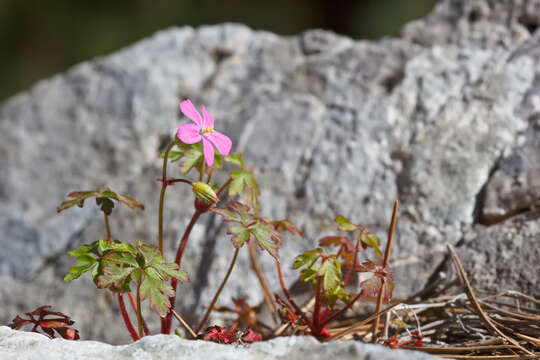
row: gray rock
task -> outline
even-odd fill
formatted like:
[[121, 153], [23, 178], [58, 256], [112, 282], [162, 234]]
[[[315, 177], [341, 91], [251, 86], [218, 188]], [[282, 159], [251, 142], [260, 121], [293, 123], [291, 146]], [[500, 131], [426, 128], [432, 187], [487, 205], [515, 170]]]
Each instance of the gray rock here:
[[[114, 54], [78, 65], [65, 73], [40, 82], [31, 89], [6, 101], [0, 108], [0, 303], [4, 305], [0, 323], [7, 323], [15, 315], [45, 304], [72, 316], [83, 337], [117, 344], [129, 342], [112, 295], [94, 288], [88, 276], [67, 285], [61, 281], [74, 261], [65, 252], [105, 236], [100, 216], [93, 204], [57, 215], [55, 209], [70, 190], [95, 188], [104, 183], [145, 203], [146, 211], [136, 216], [123, 208], [115, 209], [111, 221], [113, 236], [124, 241], [156, 242], [160, 164], [158, 153], [185, 119], [179, 115], [178, 102], [189, 97], [196, 104], [204, 103], [216, 119], [216, 128], [233, 138], [233, 151], [243, 151], [245, 161], [253, 166], [262, 190], [263, 215], [292, 220], [304, 231], [304, 238], [288, 238], [280, 251], [287, 283], [293, 285], [298, 275], [289, 268], [296, 254], [315, 245], [320, 237], [336, 233], [332, 218], [341, 213], [385, 239], [394, 199], [401, 201], [398, 231], [392, 252], [392, 267], [396, 280], [395, 296], [405, 297], [421, 289], [445, 256], [447, 242], [461, 246], [463, 255], [483, 250], [523, 267], [500, 282], [532, 295], [540, 293], [532, 273], [540, 273], [539, 253], [529, 252], [526, 263], [519, 262], [525, 247], [508, 245], [502, 255], [497, 247], [516, 235], [531, 247], [538, 232], [534, 219], [523, 220], [527, 227], [505, 222], [486, 228], [480, 214], [512, 212], [517, 194], [525, 194], [518, 206], [529, 208], [536, 202], [536, 165], [518, 165], [515, 154], [522, 154], [522, 164], [533, 164], [538, 154], [538, 131], [532, 131], [539, 112], [540, 66], [539, 1], [442, 0], [428, 17], [406, 25], [400, 37], [372, 41], [357, 41], [318, 29], [289, 38], [230, 24], [205, 27], [169, 29]], [[178, 289], [177, 310], [194, 324], [219, 284], [233, 251], [220, 219], [206, 214], [195, 227], [182, 264], [194, 281]], [[167, 190], [165, 242], [170, 261], [191, 214], [192, 190], [179, 185]], [[229, 304], [233, 297], [246, 296], [251, 304], [262, 302], [262, 295], [244, 249], [219, 303]], [[271, 257], [261, 253], [260, 260], [273, 290], [280, 291]], [[495, 267], [490, 256], [467, 257], [469, 269]], [[158, 326], [155, 316], [147, 317], [154, 334]], [[176, 177], [179, 171], [172, 165], [168, 173]], [[517, 187], [507, 185], [512, 178], [519, 179]], [[509, 237], [488, 237], [496, 233]], [[479, 275], [479, 287], [486, 277]]]
[[201, 341], [188, 341], [173, 335], [162, 335], [150, 336], [129, 345], [115, 346], [94, 341], [69, 341], [61, 339], [51, 340], [40, 334], [17, 331], [1, 325], [0, 330], [0, 352], [2, 359], [7, 360], [53, 359], [57, 360], [66, 359], [72, 360], [113, 359], [117, 360], [128, 359], [142, 360], [149, 359], [182, 359], [191, 358], [212, 360], [217, 359], [224, 360], [249, 359], [283, 359], [292, 360], [309, 358], [315, 360], [325, 360], [331, 358], [363, 360], [367, 359], [394, 360], [405, 359], [410, 360], [437, 359], [436, 357], [414, 351], [394, 350], [381, 346], [352, 341], [340, 341], [324, 344], [318, 343], [315, 339], [308, 337], [282, 337], [267, 342], [255, 343], [248, 346], [223, 345]]

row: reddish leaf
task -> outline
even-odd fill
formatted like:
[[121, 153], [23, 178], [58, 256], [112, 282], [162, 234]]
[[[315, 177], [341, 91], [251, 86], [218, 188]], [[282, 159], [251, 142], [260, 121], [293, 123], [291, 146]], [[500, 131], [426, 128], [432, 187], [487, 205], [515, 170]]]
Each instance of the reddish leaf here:
[[355, 247], [350, 241], [348, 237], [336, 236], [328, 236], [319, 240], [319, 245], [324, 247], [333, 246], [331, 245], [338, 246], [342, 245], [347, 252], [354, 253]]
[[[55, 330], [63, 339], [74, 340], [79, 339], [79, 334], [77, 330], [68, 327], [74, 323], [68, 316], [60, 312], [50, 311], [51, 306], [47, 305], [36, 308], [34, 311], [25, 313], [25, 315], [29, 318], [25, 319], [18, 315], [13, 319], [11, 324], [7, 325], [17, 330], [26, 325], [33, 324], [33, 327], [30, 331], [41, 333], [37, 329], [51, 338], [55, 338]], [[50, 320], [49, 316], [56, 316]]]

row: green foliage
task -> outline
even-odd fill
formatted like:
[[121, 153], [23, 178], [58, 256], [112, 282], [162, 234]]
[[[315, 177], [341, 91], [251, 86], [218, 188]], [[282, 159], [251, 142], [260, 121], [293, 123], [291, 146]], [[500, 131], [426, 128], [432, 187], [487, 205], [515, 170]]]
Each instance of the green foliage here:
[[252, 213], [251, 208], [244, 204], [234, 201], [227, 203], [227, 208], [212, 208], [211, 211], [223, 217], [225, 222], [232, 222], [240, 224], [240, 226], [233, 226], [229, 228], [227, 233], [232, 236], [231, 241], [236, 248], [242, 247], [244, 243], [250, 239], [256, 241], [260, 248], [266, 251], [272, 256], [277, 259], [278, 255], [278, 246], [281, 242], [282, 235], [274, 228], [273, 224], [262, 218], [257, 217]]
[[140, 284], [141, 295], [143, 299], [149, 298], [151, 307], [162, 317], [167, 314], [169, 307], [169, 302], [168, 298], [174, 294], [174, 290], [166, 281], [171, 278], [175, 278], [181, 281], [189, 281], [187, 274], [174, 263], [165, 263], [157, 247], [138, 242], [136, 248], [132, 244], [115, 241], [111, 242], [103, 240], [99, 240], [89, 245], [84, 245], [69, 253], [76, 258], [81, 265], [72, 266], [69, 273], [63, 280], [67, 282], [79, 277], [84, 273], [92, 269], [92, 277], [98, 288], [105, 288], [115, 292], [127, 292], [131, 290], [130, 283]]
[[241, 152], [236, 152], [225, 157], [224, 160], [227, 162], [237, 166], [241, 169], [244, 169], [244, 164], [243, 157]]
[[[201, 143], [189, 144], [182, 143], [180, 139], [175, 138], [176, 151], [174, 150], [169, 151], [168, 157], [171, 162], [182, 160], [180, 167], [180, 172], [185, 175], [193, 168], [199, 169], [204, 155], [202, 145]], [[217, 151], [214, 154], [214, 161], [213, 168], [220, 168], [223, 166], [222, 157]], [[165, 153], [161, 153], [160, 157], [164, 159]]]
[[86, 199], [91, 198], [96, 198], [96, 203], [105, 214], [110, 215], [114, 206], [114, 202], [111, 200], [115, 200], [129, 207], [133, 211], [137, 213], [139, 209], [144, 210], [144, 205], [141, 204], [134, 199], [122, 194], [113, 192], [107, 186], [102, 186], [96, 190], [86, 191], [79, 191], [71, 192], [68, 196], [70, 199], [63, 202], [57, 207], [57, 212], [60, 212], [76, 205], [82, 208]]

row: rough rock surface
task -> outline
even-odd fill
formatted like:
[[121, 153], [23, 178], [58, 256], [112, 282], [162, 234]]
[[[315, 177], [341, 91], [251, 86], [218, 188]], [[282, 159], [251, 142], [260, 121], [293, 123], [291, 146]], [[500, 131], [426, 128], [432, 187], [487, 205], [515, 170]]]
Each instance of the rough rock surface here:
[[381, 346], [352, 341], [342, 341], [326, 344], [319, 343], [312, 338], [304, 337], [283, 337], [266, 342], [256, 343], [246, 346], [223, 345], [200, 341], [188, 341], [173, 335], [162, 335], [150, 336], [129, 345], [115, 346], [94, 341], [69, 341], [61, 339], [51, 340], [40, 334], [16, 331], [1, 325], [0, 330], [0, 352], [3, 360], [50, 359], [58, 360], [65, 359], [73, 360], [110, 359], [120, 360], [127, 359], [134, 360], [187, 359], [191, 358], [211, 360], [262, 359], [271, 360], [275, 359], [300, 360], [308, 358], [315, 360], [326, 360], [330, 358], [362, 360], [376, 359], [381, 360], [422, 360], [437, 359], [436, 357], [415, 351], [394, 350]]
[[[421, 289], [446, 255], [445, 243], [456, 244], [478, 286], [502, 289], [511, 288], [539, 296], [538, 219], [533, 213], [513, 217], [538, 205], [538, 120], [540, 112], [540, 0], [442, 0], [428, 17], [406, 25], [400, 37], [372, 41], [357, 41], [318, 29], [288, 38], [231, 24], [167, 30], [107, 57], [80, 64], [64, 74], [46, 80], [5, 102], [0, 109], [0, 302], [3, 306], [0, 323], [7, 323], [17, 314], [47, 303], [72, 316], [83, 337], [115, 343], [128, 343], [113, 297], [96, 289], [87, 277], [66, 285], [61, 281], [74, 261], [65, 252], [104, 236], [100, 215], [92, 205], [57, 215], [55, 209], [69, 191], [108, 184], [112, 189], [132, 195], [146, 205], [146, 211], [138, 216], [116, 208], [111, 221], [113, 236], [122, 240], [156, 241], [159, 152], [183, 119], [178, 112], [179, 99], [190, 98], [197, 104], [204, 103], [215, 117], [217, 129], [232, 136], [234, 146], [254, 168], [262, 189], [263, 215], [293, 220], [304, 232], [304, 238], [287, 238], [281, 252], [282, 263], [288, 265], [299, 251], [313, 247], [319, 237], [336, 233], [332, 219], [341, 212], [384, 239], [395, 198], [401, 202], [398, 232], [392, 254], [397, 296], [407, 296]], [[219, 218], [207, 215], [195, 226], [183, 263], [193, 282], [180, 288], [177, 307], [192, 323], [215, 290], [233, 251]], [[191, 214], [191, 191], [183, 185], [169, 189], [166, 204], [166, 248], [174, 249]], [[256, 278], [251, 272], [246, 250], [241, 252], [239, 263], [221, 298], [228, 305], [232, 297], [245, 296], [254, 305], [263, 299]], [[261, 253], [261, 261], [273, 289], [278, 289], [271, 258]], [[285, 279], [291, 285], [297, 276], [286, 265]]]

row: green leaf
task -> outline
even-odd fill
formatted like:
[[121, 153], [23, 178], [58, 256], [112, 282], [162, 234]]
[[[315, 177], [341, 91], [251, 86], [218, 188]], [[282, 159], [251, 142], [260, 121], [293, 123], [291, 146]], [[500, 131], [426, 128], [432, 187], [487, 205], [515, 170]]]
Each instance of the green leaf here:
[[224, 159], [225, 161], [237, 166], [241, 169], [245, 168], [244, 167], [244, 164], [243, 157], [241, 152], [238, 152], [234, 153], [225, 157]]
[[343, 284], [344, 283], [340, 283], [333, 288], [327, 291], [326, 294], [328, 305], [331, 309], [333, 308], [337, 300], [341, 300], [345, 302], [349, 302], [350, 295], [344, 291]]
[[311, 282], [315, 283], [317, 278], [317, 275], [318, 267], [315, 266], [302, 269], [300, 275], [300, 279], [305, 282]]
[[276, 259], [278, 259], [278, 244], [281, 243], [281, 234], [276, 232], [271, 224], [264, 223], [259, 221], [251, 226], [250, 225], [249, 230], [256, 240], [261, 249], [265, 250], [272, 256]]
[[68, 252], [69, 255], [74, 257], [78, 257], [83, 255], [92, 254], [98, 254], [98, 241], [96, 241], [89, 245], [83, 245], [76, 249]]
[[324, 259], [317, 273], [318, 275], [323, 277], [323, 282], [322, 286], [324, 291], [328, 291], [338, 285], [341, 281], [341, 265], [333, 256], [328, 258]]
[[64, 278], [64, 282], [69, 282], [80, 277], [82, 274], [86, 272], [95, 265], [96, 265], [94, 262], [93, 264], [75, 265], [71, 267], [69, 272]]
[[235, 248], [239, 248], [243, 246], [245, 242], [249, 240], [251, 236], [251, 232], [243, 227], [241, 226], [233, 226], [235, 227], [230, 227], [227, 232], [227, 234], [232, 235], [231, 240]]
[[160, 252], [159, 251], [158, 247], [151, 245], [145, 244], [139, 241], [137, 247], [140, 254], [144, 257], [145, 263], [145, 264], [149, 264], [150, 262], [163, 263], [163, 259]]
[[[182, 156], [184, 152], [182, 151], [176, 151], [170, 150], [168, 154], [168, 159], [172, 162], [178, 161]], [[162, 159], [164, 158], [165, 154], [165, 152], [161, 152], [159, 157]]]
[[293, 269], [297, 269], [302, 266], [307, 265], [308, 267], [312, 267], [314, 263], [318, 260], [320, 256], [323, 251], [321, 248], [317, 248], [317, 249], [305, 251], [303, 254], [297, 256], [293, 265]]
[[239, 170], [235, 171], [231, 171], [230, 176], [232, 180], [228, 192], [230, 196], [240, 195], [244, 192], [244, 187], [250, 187], [258, 196], [259, 192], [260, 194], [258, 186], [253, 175], [253, 174], [248, 171], [244, 170]]
[[76, 258], [77, 261], [82, 264], [93, 264], [97, 262], [98, 260], [94, 257], [90, 255], [86, 254], [82, 255], [81, 255]]
[[342, 215], [338, 215], [335, 219], [334, 221], [339, 224], [338, 225], [338, 230], [345, 231], [353, 231], [358, 229], [358, 227], [350, 222], [349, 220]]
[[184, 153], [184, 157], [182, 162], [180, 166], [180, 170], [182, 174], [187, 174], [193, 167], [200, 168], [200, 162], [203, 157], [203, 152], [201, 144], [197, 143], [190, 146], [189, 150]]
[[172, 287], [168, 284], [159, 279], [157, 279], [151, 276], [145, 276], [145, 277], [140, 286], [140, 295], [143, 300], [149, 297], [150, 301], [150, 305], [162, 318], [168, 313], [169, 307], [169, 297], [174, 295], [174, 291]]
[[185, 271], [179, 269], [179, 266], [175, 263], [154, 263], [150, 266], [155, 269], [163, 279], [168, 278], [175, 278], [179, 280], [185, 282], [189, 282], [189, 277]]
[[366, 231], [363, 231], [359, 236], [361, 241], [365, 246], [373, 248], [376, 254], [379, 259], [382, 259], [382, 255], [381, 251], [379, 247], [380, 243], [380, 239], [376, 236]]
[[123, 267], [108, 265], [103, 268], [103, 275], [98, 276], [98, 288], [109, 288], [114, 291], [122, 289], [129, 285], [131, 273], [136, 269], [133, 267]]

